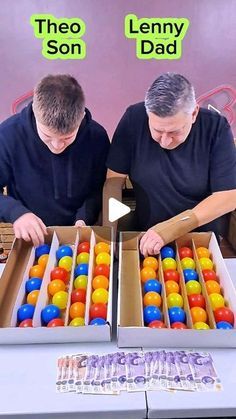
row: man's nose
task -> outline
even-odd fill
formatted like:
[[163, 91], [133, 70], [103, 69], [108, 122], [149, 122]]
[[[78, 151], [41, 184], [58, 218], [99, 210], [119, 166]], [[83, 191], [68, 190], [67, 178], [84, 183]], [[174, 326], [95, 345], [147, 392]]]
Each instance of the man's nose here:
[[170, 145], [170, 144], [172, 141], [172, 140], [171, 136], [167, 133], [163, 133], [161, 136], [161, 141], [160, 141], [161, 143], [164, 147]]
[[64, 146], [64, 142], [60, 140], [53, 139], [51, 142], [51, 146], [52, 145], [54, 149], [59, 150], [63, 148]]

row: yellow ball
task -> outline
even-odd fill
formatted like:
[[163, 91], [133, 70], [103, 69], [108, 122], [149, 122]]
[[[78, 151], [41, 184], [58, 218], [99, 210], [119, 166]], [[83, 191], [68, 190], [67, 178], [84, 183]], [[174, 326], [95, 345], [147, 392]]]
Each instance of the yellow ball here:
[[221, 294], [215, 293], [213, 293], [209, 295], [209, 298], [213, 311], [218, 308], [220, 308], [225, 306], [225, 302], [224, 298]]
[[182, 296], [178, 293], [170, 293], [167, 298], [167, 302], [168, 308], [177, 307], [183, 307], [183, 300]]
[[63, 310], [64, 309], [66, 308], [68, 300], [68, 293], [64, 291], [59, 291], [55, 293], [52, 299], [52, 303], [58, 307]]
[[75, 278], [74, 283], [74, 288], [79, 289], [77, 288], [81, 289], [85, 289], [87, 288], [88, 276], [86, 275], [79, 275], [79, 276]]
[[70, 323], [69, 322], [69, 326], [77, 327], [82, 326], [86, 325], [85, 324], [84, 318], [80, 317], [75, 317], [77, 318], [72, 319]]
[[177, 265], [175, 259], [171, 258], [164, 258], [162, 262], [163, 271], [164, 270], [171, 269], [176, 270]]
[[30, 292], [27, 296], [27, 303], [30, 304], [34, 305], [34, 306], [36, 305], [39, 293], [39, 290], [34, 290]]
[[206, 269], [213, 270], [213, 261], [212, 263], [211, 259], [204, 257], [203, 257], [199, 259], [199, 263], [200, 263], [202, 269]]
[[110, 253], [110, 245], [104, 242], [100, 242], [96, 244], [94, 250], [95, 250], [95, 254], [97, 255], [101, 253]]
[[201, 286], [199, 282], [195, 280], [191, 280], [189, 281], [185, 284], [187, 293], [187, 295], [196, 294], [201, 294]]
[[89, 253], [85, 252], [80, 252], [82, 253], [78, 254], [77, 258], [76, 261], [77, 259], [77, 264], [81, 264], [84, 263], [88, 264], [89, 262]]
[[67, 270], [67, 272], [70, 272], [72, 267], [73, 260], [71, 256], [66, 256], [62, 257], [59, 261], [58, 265], [63, 268]]
[[210, 329], [209, 325], [204, 322], [196, 322], [195, 324], [194, 322], [193, 328], [199, 330], [206, 330]]
[[158, 260], [154, 257], [148, 256], [150, 257], [146, 257], [143, 262], [143, 267], [150, 267], [154, 269], [156, 271], [158, 268]]
[[106, 304], [108, 301], [108, 291], [105, 289], [103, 288], [99, 288], [94, 291], [93, 291], [92, 295], [92, 299], [93, 303], [102, 303]]
[[106, 252], [103, 252], [99, 253], [96, 257], [96, 264], [98, 265], [103, 264], [110, 265], [110, 255]]
[[189, 257], [186, 257], [182, 259], [181, 262], [182, 269], [195, 269], [195, 263], [193, 259]]

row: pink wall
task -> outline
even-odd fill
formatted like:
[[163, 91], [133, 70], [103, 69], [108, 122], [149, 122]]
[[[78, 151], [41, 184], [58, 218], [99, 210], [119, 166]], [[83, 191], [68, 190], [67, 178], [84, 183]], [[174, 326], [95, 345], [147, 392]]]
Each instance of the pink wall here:
[[[167, 71], [177, 71], [187, 76], [195, 84], [197, 97], [218, 86], [226, 84], [236, 88], [235, 58], [236, 54], [236, 27], [235, 23], [236, 7], [236, 0], [138, 0], [36, 0], [0, 0], [0, 35], [1, 69], [0, 88], [1, 94], [0, 121], [9, 116], [12, 102], [27, 91], [31, 90], [37, 81], [47, 73], [72, 73], [79, 81], [85, 90], [88, 106], [97, 120], [104, 125], [111, 135], [123, 111], [130, 104], [143, 99], [145, 91], [152, 81], [160, 74]], [[140, 17], [187, 17], [191, 22], [183, 43], [183, 52], [181, 60], [151, 60], [143, 61], [135, 58], [135, 40], [129, 40], [124, 37], [123, 22], [127, 13], [133, 13]], [[32, 27], [29, 22], [30, 16], [35, 13], [50, 13], [57, 17], [80, 17], [86, 22], [87, 30], [83, 38], [87, 44], [87, 56], [84, 61], [64, 60], [49, 61], [41, 55], [41, 40], [35, 38]], [[212, 98], [214, 105], [221, 106], [227, 99], [223, 91], [220, 97]], [[236, 124], [232, 125], [236, 135]]]

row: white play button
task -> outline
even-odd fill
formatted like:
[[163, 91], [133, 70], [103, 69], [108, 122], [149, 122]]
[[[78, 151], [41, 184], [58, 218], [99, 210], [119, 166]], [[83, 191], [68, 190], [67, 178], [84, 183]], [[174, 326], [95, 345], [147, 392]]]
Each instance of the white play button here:
[[117, 220], [130, 212], [131, 210], [128, 206], [122, 203], [114, 198], [109, 198], [109, 206], [108, 217], [110, 222], [113, 222]]

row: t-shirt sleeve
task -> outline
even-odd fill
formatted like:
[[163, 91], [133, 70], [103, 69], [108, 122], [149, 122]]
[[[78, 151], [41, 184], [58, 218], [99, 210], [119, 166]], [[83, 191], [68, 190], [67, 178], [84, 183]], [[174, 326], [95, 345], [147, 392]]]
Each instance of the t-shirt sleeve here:
[[229, 124], [226, 119], [222, 117], [222, 122], [219, 127], [218, 134], [213, 141], [210, 157], [210, 185], [212, 193], [215, 192], [227, 190], [236, 189], [236, 148], [234, 142], [233, 134]]
[[108, 168], [116, 172], [129, 175], [130, 173], [132, 154], [132, 136], [130, 128], [130, 112], [129, 107], [123, 116], [120, 121], [115, 131], [112, 141], [109, 154], [108, 153], [107, 166]]

